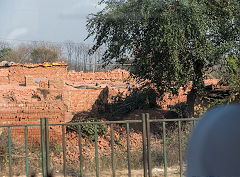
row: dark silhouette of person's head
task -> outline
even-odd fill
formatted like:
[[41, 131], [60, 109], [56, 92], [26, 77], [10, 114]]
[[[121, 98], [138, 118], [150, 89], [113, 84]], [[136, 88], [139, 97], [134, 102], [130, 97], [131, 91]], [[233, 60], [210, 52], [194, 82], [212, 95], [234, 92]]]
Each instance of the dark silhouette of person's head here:
[[187, 152], [187, 177], [201, 177], [205, 176], [224, 177], [240, 176], [240, 105], [234, 104], [236, 105], [227, 105], [219, 106], [210, 110], [206, 112], [203, 116], [198, 122], [192, 132], [189, 142]]

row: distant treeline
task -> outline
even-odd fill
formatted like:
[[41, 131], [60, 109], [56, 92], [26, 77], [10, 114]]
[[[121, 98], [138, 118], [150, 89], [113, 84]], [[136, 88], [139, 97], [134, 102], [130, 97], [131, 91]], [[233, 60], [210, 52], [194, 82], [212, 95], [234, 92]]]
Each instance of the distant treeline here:
[[91, 46], [86, 44], [80, 43], [75, 43], [71, 41], [60, 43], [56, 43], [39, 41], [35, 41], [28, 43], [22, 43], [17, 45], [9, 42], [4, 41], [0, 41], [0, 61], [10, 61], [18, 63], [35, 63], [33, 64], [47, 62], [61, 61], [65, 61], [68, 65], [68, 69], [71, 70], [88, 72], [89, 71], [103, 71], [119, 67], [119, 65], [110, 65], [107, 67], [103, 68], [103, 62], [101, 62], [101, 58], [104, 51], [103, 49], [98, 50], [94, 55], [89, 55], [89, 50]]

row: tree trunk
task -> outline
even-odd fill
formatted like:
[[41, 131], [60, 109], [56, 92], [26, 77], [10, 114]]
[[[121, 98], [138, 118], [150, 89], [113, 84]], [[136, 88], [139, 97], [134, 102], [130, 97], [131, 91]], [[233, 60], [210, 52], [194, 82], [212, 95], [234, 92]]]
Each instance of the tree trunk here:
[[204, 89], [204, 85], [203, 76], [202, 70], [204, 66], [203, 61], [199, 60], [198, 60], [194, 62], [194, 69], [195, 75], [193, 79], [192, 87], [190, 92], [187, 96], [188, 115], [188, 117], [194, 117], [194, 108], [196, 99], [199, 94]]
[[188, 108], [187, 109], [188, 113], [188, 117], [194, 117], [194, 109], [195, 101], [197, 96], [197, 92], [196, 90], [192, 88], [190, 92], [187, 96], [187, 104]]

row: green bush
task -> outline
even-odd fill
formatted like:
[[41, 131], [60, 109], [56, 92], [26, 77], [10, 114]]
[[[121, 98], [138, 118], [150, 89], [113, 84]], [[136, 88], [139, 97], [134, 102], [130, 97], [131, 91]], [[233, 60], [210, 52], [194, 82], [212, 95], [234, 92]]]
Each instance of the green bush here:
[[54, 154], [58, 156], [58, 154], [59, 156], [62, 151], [62, 148], [61, 143], [60, 145], [57, 141], [53, 141], [55, 142], [51, 145], [51, 148]]
[[54, 98], [56, 99], [58, 99], [62, 100], [62, 94], [58, 95]]
[[45, 100], [47, 98], [47, 94], [49, 94], [50, 93], [48, 89], [42, 89], [38, 88], [37, 90], [39, 90], [43, 96]]
[[35, 94], [34, 95], [33, 93], [32, 98], [35, 98], [39, 100], [37, 101], [41, 101], [41, 99], [39, 95]]
[[235, 88], [235, 89], [239, 91], [240, 89], [240, 65], [239, 61], [240, 63], [240, 58], [239, 58], [235, 56], [232, 57], [227, 59], [227, 62], [230, 76], [228, 80], [230, 86]]
[[[84, 138], [86, 138], [91, 141], [94, 141], [94, 137], [95, 133], [94, 128], [94, 124], [83, 124], [85, 125], [81, 125], [81, 130], [83, 139]], [[102, 124], [97, 124], [96, 127], [97, 128], [97, 132], [98, 136], [102, 136], [102, 135], [106, 134], [107, 130], [107, 126]], [[88, 122], [100, 122], [99, 120], [93, 119], [87, 119], [85, 118], [80, 120], [76, 119], [72, 120], [71, 123], [75, 123]], [[68, 126], [68, 129], [72, 130], [76, 132], [80, 131], [79, 130], [79, 125], [70, 125], [72, 126]]]

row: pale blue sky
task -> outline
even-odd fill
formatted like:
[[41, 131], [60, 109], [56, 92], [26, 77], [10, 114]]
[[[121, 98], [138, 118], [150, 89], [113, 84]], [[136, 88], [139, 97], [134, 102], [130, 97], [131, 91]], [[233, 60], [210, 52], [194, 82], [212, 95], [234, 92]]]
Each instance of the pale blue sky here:
[[[95, 13], [103, 8], [97, 4], [99, 0], [0, 0], [0, 38], [8, 39], [29, 40], [43, 40], [57, 42], [61, 42], [69, 40], [76, 42], [83, 42], [87, 35], [86, 24], [86, 19], [87, 15], [91, 13]], [[89, 40], [84, 43], [93, 43]]]

